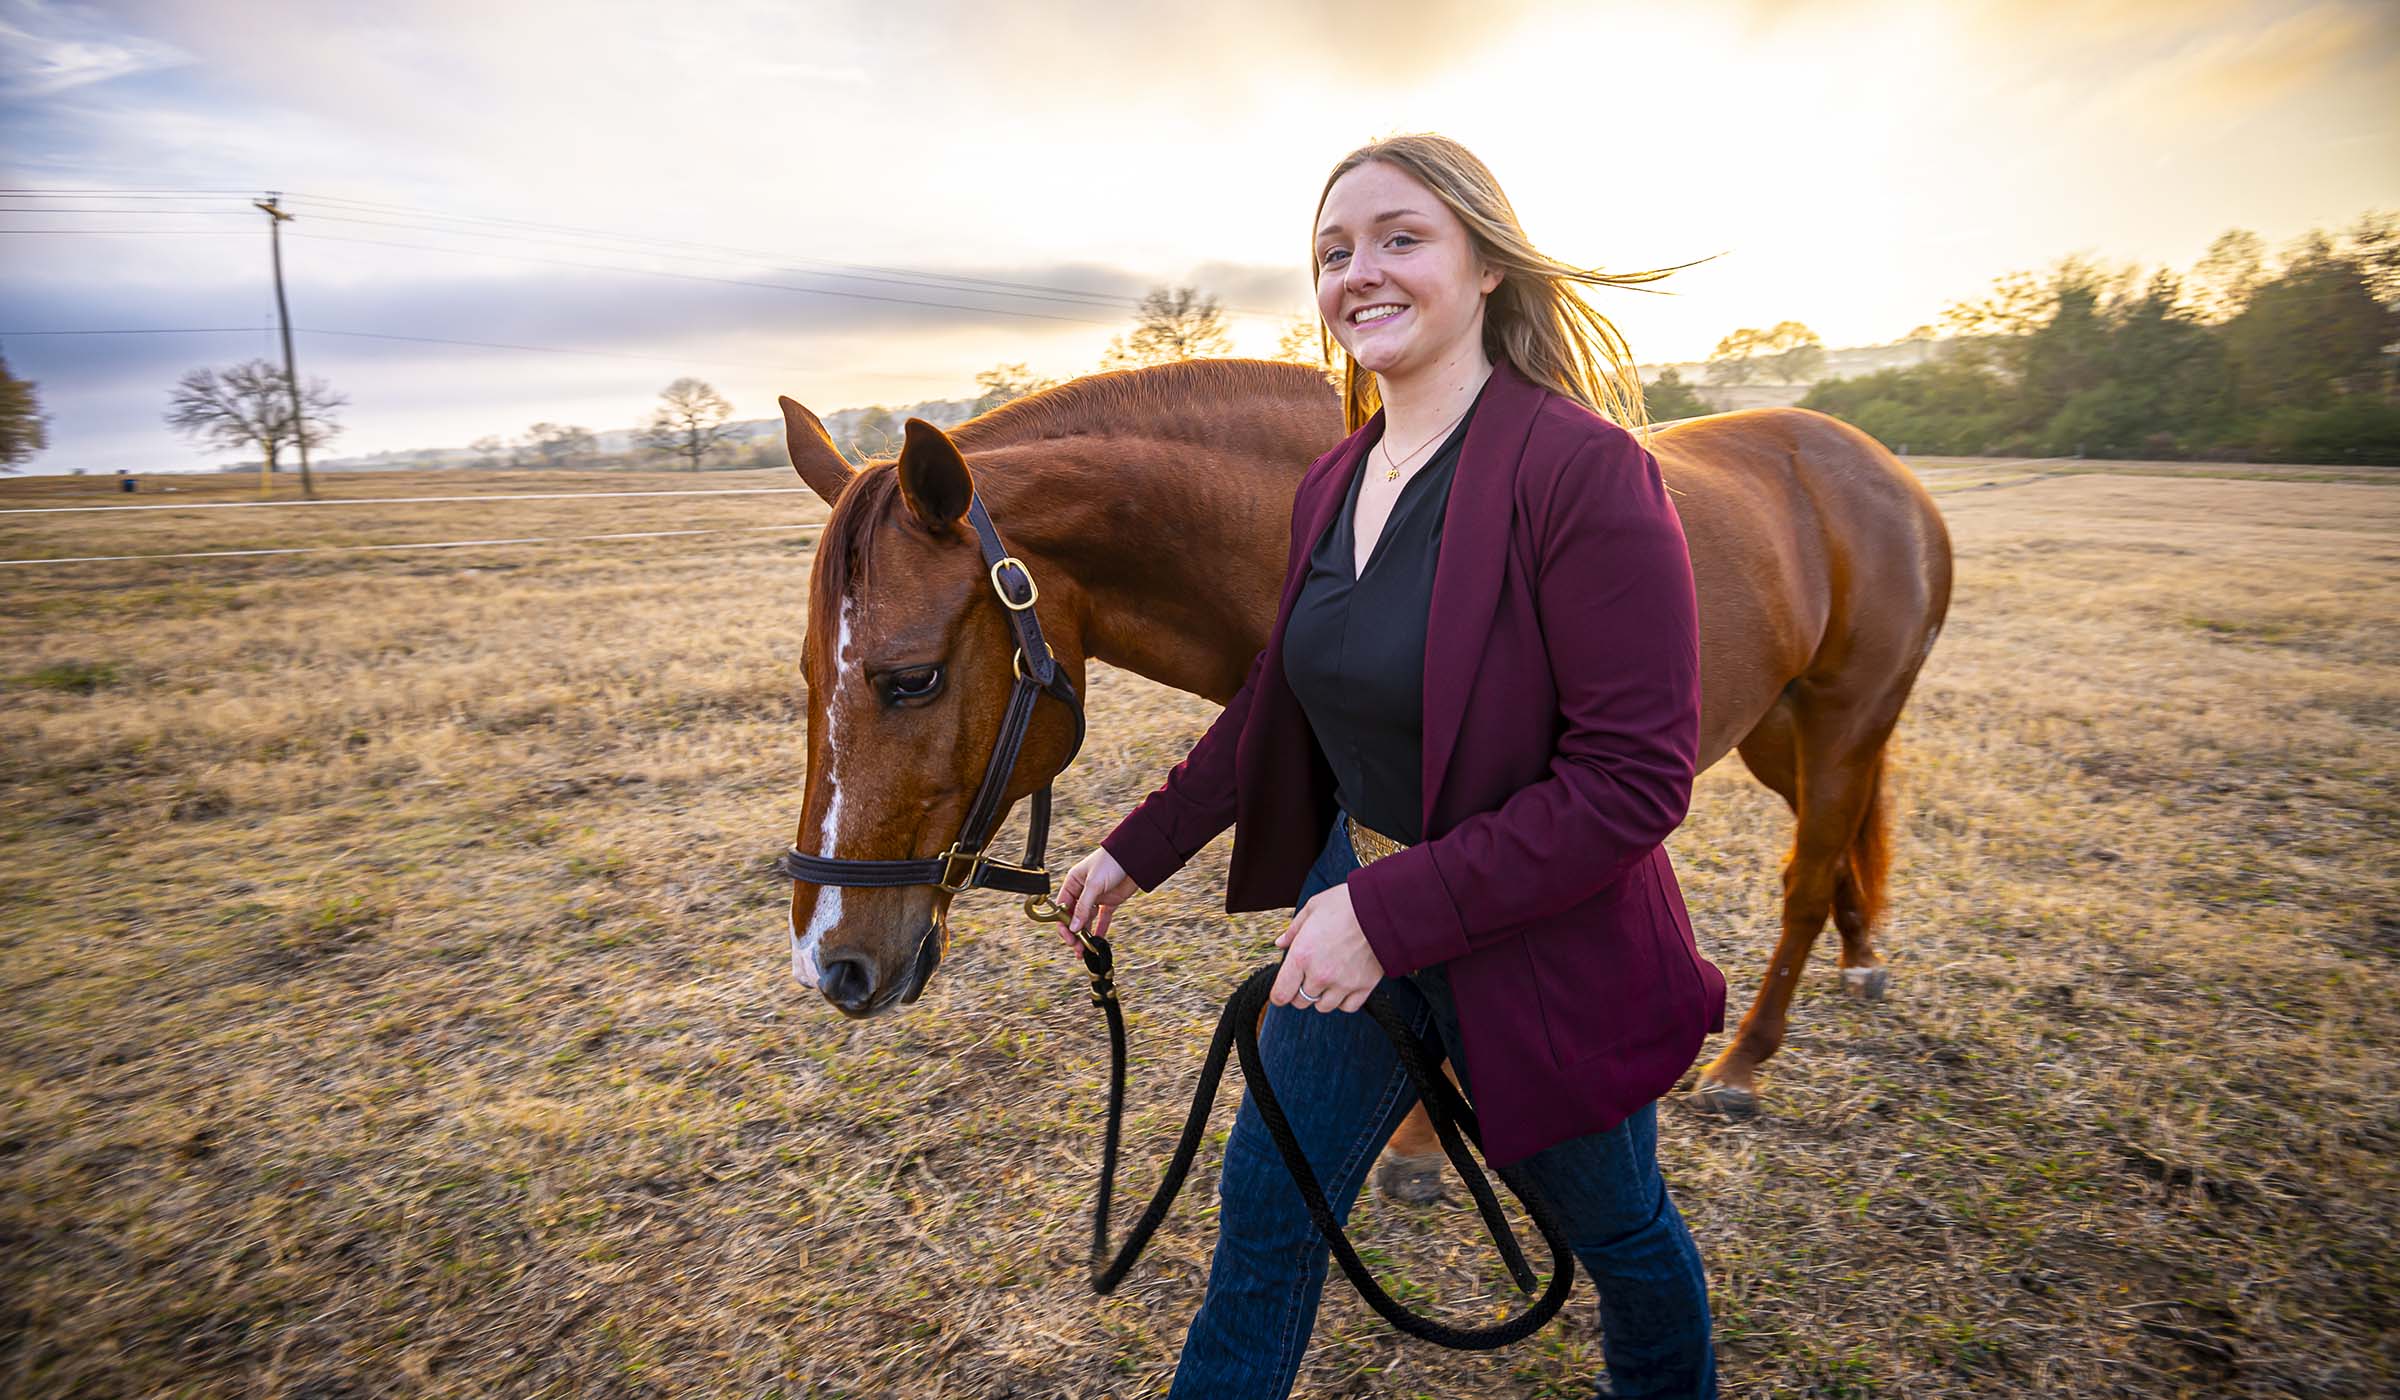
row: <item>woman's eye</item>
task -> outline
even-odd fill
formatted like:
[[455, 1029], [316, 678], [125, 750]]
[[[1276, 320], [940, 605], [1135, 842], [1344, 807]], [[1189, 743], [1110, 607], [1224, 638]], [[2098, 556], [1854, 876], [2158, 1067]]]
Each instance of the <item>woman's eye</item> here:
[[1405, 234], [1394, 235], [1394, 240], [1405, 240], [1411, 243], [1419, 242], [1414, 236]]
[[941, 676], [940, 667], [927, 667], [893, 674], [888, 683], [890, 696], [896, 700], [916, 700], [928, 698], [939, 691]]
[[1342, 255], [1342, 250], [1338, 249], [1335, 249], [1326, 251], [1321, 260], [1326, 263], [1330, 263], [1337, 257]]

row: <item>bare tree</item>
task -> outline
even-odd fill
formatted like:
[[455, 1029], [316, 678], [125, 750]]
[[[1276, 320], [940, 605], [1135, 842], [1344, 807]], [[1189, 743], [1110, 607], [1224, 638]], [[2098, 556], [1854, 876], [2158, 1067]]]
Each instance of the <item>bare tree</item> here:
[[1824, 352], [1820, 338], [1802, 323], [1786, 320], [1765, 331], [1744, 327], [1723, 338], [1709, 356], [1706, 368], [1707, 382], [1718, 385], [1740, 385], [1764, 380], [1786, 384], [1807, 382], [1823, 365]]
[[8, 369], [4, 357], [0, 357], [0, 471], [13, 472], [48, 445], [46, 416], [41, 412], [35, 383], [15, 376]]
[[589, 429], [545, 421], [533, 424], [527, 431], [526, 447], [538, 458], [541, 466], [549, 468], [569, 467], [592, 455], [596, 449], [596, 437]]
[[277, 470], [282, 449], [296, 444], [304, 432], [310, 449], [319, 448], [342, 430], [331, 414], [349, 401], [318, 379], [311, 379], [300, 396], [305, 421], [294, 422], [293, 398], [284, 370], [263, 359], [255, 359], [220, 370], [200, 367], [183, 375], [172, 392], [166, 422], [177, 431], [229, 450], [257, 448], [262, 460], [262, 481]]
[[1320, 318], [1314, 315], [1303, 315], [1289, 318], [1279, 336], [1275, 359], [1321, 369], [1328, 368], [1324, 329]]
[[1112, 370], [1231, 354], [1231, 344], [1225, 330], [1222, 309], [1214, 296], [1203, 296], [1195, 289], [1157, 287], [1146, 294], [1136, 311], [1136, 325], [1131, 332], [1112, 339], [1102, 359], [1102, 368]]
[[1766, 331], [1762, 348], [1766, 355], [1766, 366], [1784, 385], [1810, 382], [1823, 366], [1825, 354], [1820, 337], [1803, 324], [1795, 321], [1785, 321]]
[[1057, 380], [1033, 375], [1025, 363], [999, 364], [976, 375], [976, 382], [982, 392], [974, 404], [973, 412], [978, 415], [1056, 384]]
[[894, 443], [903, 436], [903, 427], [899, 416], [886, 406], [876, 405], [859, 410], [841, 439], [841, 446], [851, 461], [861, 463], [892, 452]]
[[1764, 333], [1752, 328], [1742, 328], [1721, 339], [1706, 361], [1705, 377], [1710, 384], [1725, 386], [1747, 384], [1760, 376], [1761, 368], [1758, 357], [1763, 349]]
[[637, 441], [651, 449], [685, 458], [691, 470], [699, 471], [705, 459], [730, 437], [726, 424], [732, 406], [707, 383], [686, 376], [673, 382], [661, 393], [662, 403], [636, 435]]
[[474, 456], [474, 465], [480, 468], [511, 467], [518, 465], [516, 445], [495, 434], [479, 438], [469, 445], [469, 450]]

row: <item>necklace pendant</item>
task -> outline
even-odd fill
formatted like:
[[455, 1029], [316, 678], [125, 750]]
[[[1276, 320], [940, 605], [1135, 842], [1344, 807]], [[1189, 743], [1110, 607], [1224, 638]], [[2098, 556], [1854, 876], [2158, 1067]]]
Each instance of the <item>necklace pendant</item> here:
[[1387, 482], [1396, 480], [1397, 476], [1397, 467], [1389, 467], [1386, 472], [1386, 478]]

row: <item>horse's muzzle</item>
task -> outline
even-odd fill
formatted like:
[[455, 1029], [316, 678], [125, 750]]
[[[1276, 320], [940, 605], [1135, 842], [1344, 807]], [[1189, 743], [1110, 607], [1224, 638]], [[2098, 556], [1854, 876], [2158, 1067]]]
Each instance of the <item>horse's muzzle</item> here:
[[920, 941], [915, 954], [896, 979], [879, 986], [872, 962], [858, 957], [838, 957], [825, 965], [818, 989], [844, 1014], [855, 1018], [871, 1017], [894, 1004], [911, 1004], [919, 998], [941, 960], [944, 942], [943, 920], [938, 914]]

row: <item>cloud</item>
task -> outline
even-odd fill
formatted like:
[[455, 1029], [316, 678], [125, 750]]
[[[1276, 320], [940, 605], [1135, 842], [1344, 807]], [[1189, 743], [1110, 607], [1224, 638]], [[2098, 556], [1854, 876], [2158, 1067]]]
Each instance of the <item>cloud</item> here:
[[11, 0], [0, 8], [0, 97], [22, 100], [42, 98], [111, 79], [186, 64], [190, 57], [174, 46], [120, 31], [104, 14], [84, 6], [43, 4], [36, 0]]
[[2072, 109], [2096, 130], [2116, 132], [2120, 146], [2133, 136], [2164, 151], [2223, 141], [2256, 119], [2277, 112], [2315, 111], [2323, 119], [2364, 96], [2364, 109], [2390, 111], [2388, 95], [2400, 78], [2400, 10], [2383, 4], [2328, 3], [2201, 29], [2179, 27], [2150, 35], [2149, 54], [2140, 62], [2119, 62], [2106, 83], [2083, 88], [2070, 81], [2060, 95], [2083, 97]]
[[[2275, 229], [2278, 207], [2349, 202], [2379, 146], [2332, 148], [2392, 125], [2371, 73], [2391, 72], [2400, 12], [2385, 0], [2287, 5], [2261, 0], [1967, 0], [1958, 8], [1869, 0], [1674, 7], [1453, 0], [1230, 0], [1214, 5], [725, 0], [664, 12], [651, 0], [402, 0], [333, 21], [299, 0], [113, 0], [75, 7], [0, 0], [0, 160], [16, 185], [279, 189], [397, 206], [786, 252], [854, 264], [932, 267], [1132, 299], [1153, 282], [1188, 283], [1273, 315], [1307, 308], [1304, 218], [1333, 159], [1388, 130], [1447, 129], [1494, 162], [1535, 230], [1567, 258], [1653, 266], [1731, 247], [1741, 256], [1678, 277], [1675, 299], [1626, 294], [1610, 309], [1651, 359], [1812, 295], [1811, 320], [1895, 335], [1972, 277], [2086, 244], [2152, 257], [2232, 221]], [[303, 367], [355, 392], [356, 449], [460, 440], [544, 415], [623, 421], [677, 371], [710, 375], [749, 412], [781, 389], [827, 408], [964, 390], [976, 369], [1023, 359], [1045, 374], [1086, 367], [1130, 312], [810, 276], [690, 253], [637, 261], [685, 278], [623, 276], [558, 263], [637, 260], [580, 241], [488, 243], [511, 259], [340, 243], [458, 243], [418, 229], [336, 224], [324, 205], [286, 231], [300, 326], [556, 347], [539, 353], [303, 337]], [[221, 238], [0, 239], [0, 327], [272, 323], [259, 216], [232, 197]], [[8, 342], [11, 365], [39, 367], [65, 403], [50, 460], [111, 433], [149, 432], [172, 374], [272, 347], [250, 334], [218, 341]], [[841, 298], [703, 280], [806, 283]], [[1243, 323], [1244, 349], [1272, 344], [1272, 325]], [[2172, 157], [2188, 168], [2146, 185], [2141, 174]], [[1115, 324], [1004, 316], [1002, 306]]]
[[2359, 6], [2328, 4], [2291, 14], [2261, 29], [2212, 35], [2140, 75], [2143, 88], [2176, 95], [2185, 109], [2196, 114], [2220, 112], [2229, 105], [2245, 112], [2274, 103], [2297, 90], [2356, 65], [2377, 63], [2388, 72], [2400, 33], [2400, 12], [2387, 5]]
[[[893, 295], [883, 301], [560, 267], [479, 265], [473, 260], [396, 270], [386, 254], [294, 236], [285, 246], [301, 369], [352, 396], [344, 452], [455, 444], [548, 416], [615, 428], [633, 420], [668, 379], [687, 372], [716, 382], [747, 416], [771, 413], [773, 393], [790, 392], [827, 411], [873, 402], [898, 403], [970, 393], [975, 370], [1008, 359], [1054, 373], [1086, 368], [1152, 279], [1137, 269], [1091, 262], [979, 264], [942, 269], [957, 277], [1118, 297], [1127, 308], [1063, 306], [975, 292], [755, 272], [752, 280]], [[260, 239], [209, 239], [199, 252], [142, 239], [70, 274], [0, 281], [0, 330], [248, 327], [234, 334], [0, 337], [14, 371], [36, 381], [54, 420], [54, 446], [39, 467], [157, 468], [183, 451], [157, 421], [167, 388], [184, 370], [260, 357], [281, 361]], [[1183, 277], [1234, 305], [1297, 303], [1298, 274], [1286, 268], [1212, 262]], [[1089, 317], [1057, 323], [1001, 314], [1013, 308]]]

